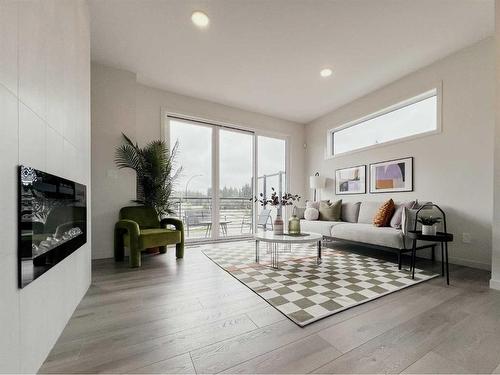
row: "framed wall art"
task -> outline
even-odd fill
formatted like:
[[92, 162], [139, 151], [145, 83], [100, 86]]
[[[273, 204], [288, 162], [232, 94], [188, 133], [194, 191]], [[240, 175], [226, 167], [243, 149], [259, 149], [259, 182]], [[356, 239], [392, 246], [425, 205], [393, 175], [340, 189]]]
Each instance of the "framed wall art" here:
[[366, 165], [360, 165], [362, 166], [348, 167], [350, 168], [339, 169], [335, 171], [335, 177], [336, 195], [357, 194], [366, 194]]
[[370, 193], [408, 192], [413, 191], [413, 157], [399, 159], [370, 164]]

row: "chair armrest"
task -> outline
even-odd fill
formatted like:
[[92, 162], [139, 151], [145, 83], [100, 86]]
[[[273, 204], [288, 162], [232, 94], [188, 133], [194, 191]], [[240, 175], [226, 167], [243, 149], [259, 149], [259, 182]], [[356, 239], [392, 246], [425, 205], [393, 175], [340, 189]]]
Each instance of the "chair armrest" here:
[[166, 228], [168, 224], [169, 225], [173, 225], [176, 229], [176, 230], [183, 231], [183, 224], [182, 220], [175, 218], [163, 218], [160, 223], [160, 227], [162, 228]]
[[124, 257], [124, 235], [128, 233], [129, 241], [128, 246], [131, 253], [131, 263], [134, 255], [137, 256], [136, 252], [140, 251], [139, 246], [140, 227], [135, 221], [122, 219], [118, 221], [115, 225], [114, 234], [114, 250], [115, 260], [122, 261]]
[[[163, 218], [160, 223], [161, 228], [166, 228], [167, 225], [173, 225], [176, 229], [177, 230], [181, 232], [181, 239], [180, 246], [182, 246], [182, 250], [183, 249], [185, 237], [184, 236], [184, 231], [183, 224], [182, 220], [175, 218]], [[179, 256], [177, 257], [183, 257], [181, 256], [183, 255]]]
[[137, 222], [130, 220], [122, 219], [124, 220], [119, 220], [115, 225], [115, 231], [118, 230], [122, 230], [127, 231], [131, 239], [135, 237], [138, 238], [140, 234], [140, 228]]

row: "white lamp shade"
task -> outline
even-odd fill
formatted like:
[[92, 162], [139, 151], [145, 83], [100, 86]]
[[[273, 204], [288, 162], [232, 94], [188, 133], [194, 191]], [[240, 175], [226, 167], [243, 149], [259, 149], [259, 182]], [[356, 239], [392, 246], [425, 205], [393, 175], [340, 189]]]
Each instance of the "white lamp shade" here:
[[326, 179], [322, 176], [310, 176], [310, 188], [313, 189], [321, 189], [325, 187]]

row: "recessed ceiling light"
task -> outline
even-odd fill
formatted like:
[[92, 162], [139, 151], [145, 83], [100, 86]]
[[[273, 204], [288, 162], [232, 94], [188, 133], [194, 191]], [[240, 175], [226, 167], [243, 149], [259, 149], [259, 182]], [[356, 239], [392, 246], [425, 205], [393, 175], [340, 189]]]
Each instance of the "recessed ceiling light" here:
[[326, 69], [322, 69], [320, 72], [321, 77], [327, 77], [331, 76], [333, 72], [332, 73], [332, 69], [328, 68], [324, 68]]
[[191, 19], [193, 23], [197, 26], [201, 28], [205, 28], [208, 27], [210, 21], [208, 16], [204, 13], [200, 11], [196, 11], [192, 13]]

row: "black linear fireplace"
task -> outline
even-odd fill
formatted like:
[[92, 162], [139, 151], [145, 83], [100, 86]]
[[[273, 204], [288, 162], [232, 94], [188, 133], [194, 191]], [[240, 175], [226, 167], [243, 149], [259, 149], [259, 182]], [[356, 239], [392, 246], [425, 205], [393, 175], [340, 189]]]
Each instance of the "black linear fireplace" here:
[[18, 230], [19, 287], [22, 288], [47, 271], [72, 253], [86, 242], [87, 215], [86, 210], [86, 186], [25, 166], [19, 166], [18, 187], [19, 191], [18, 212], [19, 217]]

